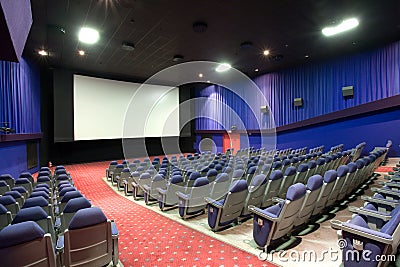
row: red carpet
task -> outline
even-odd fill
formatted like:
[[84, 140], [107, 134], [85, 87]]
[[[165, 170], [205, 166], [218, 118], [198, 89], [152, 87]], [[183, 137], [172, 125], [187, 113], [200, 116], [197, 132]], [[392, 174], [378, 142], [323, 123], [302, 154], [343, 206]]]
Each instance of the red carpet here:
[[393, 167], [389, 167], [382, 166], [378, 167], [375, 171], [376, 172], [389, 172], [393, 171]]
[[80, 164], [66, 166], [79, 190], [96, 206], [100, 207], [110, 219], [114, 219], [118, 227], [120, 235], [119, 240], [120, 261], [126, 266], [230, 266], [276, 266], [268, 262], [261, 261], [255, 256], [182, 225], [134, 203], [115, 193], [102, 179], [105, 175], [105, 170], [109, 162]]

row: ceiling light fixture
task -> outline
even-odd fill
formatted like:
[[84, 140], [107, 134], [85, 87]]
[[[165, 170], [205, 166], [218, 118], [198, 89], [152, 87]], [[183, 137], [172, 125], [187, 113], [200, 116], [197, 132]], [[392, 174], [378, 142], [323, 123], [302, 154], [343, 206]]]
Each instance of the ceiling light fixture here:
[[41, 49], [43, 50], [39, 50], [38, 53], [39, 55], [44, 56], [48, 56], [48, 51]]
[[85, 55], [85, 51], [83, 50], [79, 50], [78, 53], [80, 56], [84, 56]]
[[231, 65], [227, 63], [223, 63], [219, 64], [217, 68], [215, 70], [218, 72], [223, 72], [228, 71], [231, 67]]
[[326, 36], [328, 37], [331, 36], [350, 30], [357, 27], [359, 25], [359, 21], [355, 18], [351, 18], [349, 19], [343, 20], [339, 25], [331, 27], [326, 27], [322, 29], [322, 33]]
[[92, 44], [96, 43], [99, 39], [99, 32], [96, 30], [91, 28], [83, 27], [82, 27], [80, 31], [78, 36], [80, 41], [87, 44]]
[[257, 68], [253, 71], [258, 72], [260, 70]]
[[198, 76], [201, 78], [203, 77], [203, 74], [201, 73], [200, 72]]
[[265, 56], [269, 55], [270, 53], [270, 51], [268, 50], [264, 50], [263, 53]]

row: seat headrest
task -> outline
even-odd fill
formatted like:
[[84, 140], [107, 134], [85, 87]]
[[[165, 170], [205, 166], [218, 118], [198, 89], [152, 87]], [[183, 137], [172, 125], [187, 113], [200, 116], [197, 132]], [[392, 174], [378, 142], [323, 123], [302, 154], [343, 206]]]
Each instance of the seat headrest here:
[[304, 184], [300, 183], [296, 183], [296, 184], [290, 186], [286, 194], [286, 199], [293, 201], [297, 200], [304, 196], [306, 193], [306, 187]]
[[361, 216], [357, 214], [358, 215], [353, 216], [353, 218], [347, 223], [351, 224], [356, 225], [360, 227], [367, 228], [365, 229], [370, 229], [370, 226], [369, 228], [368, 224], [365, 219]]
[[398, 212], [394, 215], [393, 215], [391, 219], [381, 228], [381, 232], [389, 235], [393, 235], [393, 234], [395, 230], [398, 226], [400, 222], [400, 213]]
[[285, 171], [284, 176], [290, 176], [295, 174], [296, 172], [296, 168], [293, 166], [288, 167]]
[[207, 173], [207, 177], [210, 176], [216, 176], [218, 174], [217, 170], [213, 169], [210, 169]]
[[0, 215], [3, 214], [7, 213], [8, 210], [5, 208], [3, 204], [0, 204]]
[[42, 191], [34, 191], [36, 192], [32, 192], [29, 197], [30, 198], [41, 196], [47, 199], [48, 197], [49, 199], [49, 196], [46, 192]]
[[127, 173], [131, 172], [130, 171], [130, 169], [128, 168], [124, 168], [122, 171], [122, 172]]
[[191, 172], [189, 178], [189, 180], [196, 180], [196, 179], [201, 177], [201, 174], [198, 172]]
[[33, 206], [35, 207], [31, 207], [22, 209], [17, 213], [12, 222], [12, 224], [15, 224], [20, 223], [26, 221], [37, 221], [45, 219], [49, 216], [47, 214], [41, 207], [37, 206]]
[[116, 167], [118, 169], [123, 169], [124, 167], [124, 165], [122, 164], [117, 164]]
[[215, 166], [215, 170], [219, 171], [222, 170], [222, 164], [216, 164]]
[[324, 178], [324, 182], [326, 183], [330, 183], [336, 180], [337, 178], [337, 172], [334, 170], [329, 170], [325, 172]]
[[140, 175], [140, 179], [150, 179], [151, 177], [150, 173], [146, 172], [145, 172]]
[[244, 170], [240, 169], [238, 169], [234, 171], [232, 177], [233, 178], [241, 178], [243, 176], [244, 172]]
[[48, 206], [49, 203], [48, 202], [45, 198], [41, 196], [37, 196], [37, 197], [28, 198], [24, 203], [22, 208], [25, 208], [37, 206], [41, 207]]
[[78, 210], [71, 220], [69, 225], [68, 228], [70, 230], [79, 229], [95, 225], [106, 222], [107, 220], [106, 216], [105, 215], [100, 208], [96, 207], [92, 207], [90, 208], [86, 208]]
[[326, 163], [324, 162], [326, 162], [324, 158], [318, 158], [316, 162], [317, 165], [322, 165]]
[[63, 212], [66, 213], [72, 213], [84, 208], [88, 208], [91, 207], [91, 203], [84, 197], [77, 197], [79, 198], [74, 198], [69, 200], [65, 206]]
[[50, 180], [51, 179], [47, 176], [40, 176], [37, 178], [37, 182], [49, 182]]
[[21, 193], [20, 193], [17, 191], [7, 191], [9, 192], [5, 192], [4, 195], [5, 196], [9, 195], [11, 196], [15, 199], [20, 198], [22, 197]]
[[164, 180], [164, 177], [160, 174], [156, 174], [153, 178], [152, 182], [153, 181], [154, 182], [162, 180]]
[[349, 171], [349, 169], [347, 165], [343, 165], [339, 166], [337, 170], [337, 174], [339, 177], [343, 177], [343, 176], [347, 175], [347, 174]]
[[17, 224], [13, 224], [6, 227], [0, 231], [0, 249], [10, 247], [28, 242], [38, 239], [43, 237], [45, 233], [41, 227], [36, 223], [32, 221], [22, 222]]
[[247, 172], [247, 174], [254, 174], [256, 172], [257, 168], [257, 166], [253, 166], [249, 168]]
[[304, 172], [308, 171], [308, 164], [305, 164], [303, 163], [299, 165], [297, 169], [298, 172]]
[[278, 169], [282, 167], [282, 163], [279, 161], [277, 161], [273, 163], [272, 168], [274, 169]]
[[17, 203], [16, 202], [16, 201], [12, 196], [8, 195], [4, 196], [1, 196], [0, 199], [0, 204], [4, 205], [5, 206], [13, 204]]
[[356, 163], [358, 169], [360, 169], [364, 167], [364, 165], [365, 165], [363, 160], [361, 159], [357, 159], [355, 163]]
[[323, 185], [323, 179], [321, 175], [317, 174], [310, 177], [307, 182], [307, 188], [312, 191], [313, 191], [319, 188]]
[[26, 178], [19, 178], [16, 180], [15, 181], [16, 186], [18, 184], [25, 184], [29, 183], [30, 185], [30, 181]]
[[269, 180], [275, 180], [283, 178], [283, 172], [280, 170], [276, 170], [272, 171], [270, 175]]
[[[33, 178], [33, 175], [32, 177], [31, 173], [28, 172], [24, 172], [20, 174], [19, 177], [20, 178]], [[47, 174], [47, 171], [46, 172]]]
[[216, 177], [215, 182], [217, 183], [224, 182], [229, 180], [229, 175], [226, 173], [219, 173]]
[[246, 181], [241, 179], [242, 180], [238, 180], [233, 183], [229, 191], [232, 193], [242, 192], [243, 191], [248, 189], [248, 186]]
[[82, 194], [78, 191], [69, 191], [71, 192], [66, 192], [62, 198], [61, 201], [62, 203], [66, 203], [67, 202], [71, 199], [79, 197], [82, 197]]
[[69, 179], [70, 178], [66, 175], [68, 174], [60, 174], [59, 176], [58, 174], [57, 180], [60, 181], [64, 181]]
[[299, 162], [299, 158], [297, 157], [292, 157], [294, 158], [290, 159], [291, 163], [295, 163]]
[[9, 185], [3, 180], [0, 180], [0, 187], [4, 187]]
[[67, 174], [66, 170], [64, 169], [57, 169], [55, 172], [56, 176], [57, 175]]
[[259, 174], [255, 176], [254, 176], [251, 181], [251, 184], [250, 185], [254, 187], [257, 187], [261, 185], [266, 183], [267, 181], [266, 176], [263, 174]]
[[327, 156], [326, 158], [325, 156], [325, 162], [328, 163], [331, 161], [332, 161], [333, 158], [331, 156]]
[[353, 162], [351, 162], [347, 164], [348, 170], [349, 168], [349, 173], [352, 173], [356, 171], [357, 169], [357, 164]]
[[182, 183], [183, 181], [183, 177], [180, 175], [175, 175], [171, 177], [169, 182], [172, 184]]
[[14, 179], [11, 174], [4, 174], [0, 175], [0, 180], [3, 180]]
[[203, 186], [209, 184], [209, 179], [208, 181], [207, 177], [201, 177], [197, 178], [194, 182], [193, 187], [198, 187]]
[[362, 158], [364, 159], [360, 159], [364, 162], [364, 166], [368, 166], [371, 162], [371, 160], [367, 157]]
[[140, 177], [140, 173], [137, 171], [133, 171], [135, 172], [132, 172], [131, 176], [132, 174], [132, 177]]
[[38, 187], [36, 186], [33, 190], [33, 192], [37, 192], [42, 191], [46, 193], [48, 196], [50, 192], [48, 188], [44, 187]]
[[222, 171], [222, 172], [227, 173], [227, 174], [232, 172], [232, 168], [229, 166], [227, 166], [223, 168]]
[[17, 191], [22, 194], [25, 193], [27, 193], [27, 191], [24, 187], [20, 186], [15, 186], [17, 187], [14, 187], [10, 190], [14, 191]]

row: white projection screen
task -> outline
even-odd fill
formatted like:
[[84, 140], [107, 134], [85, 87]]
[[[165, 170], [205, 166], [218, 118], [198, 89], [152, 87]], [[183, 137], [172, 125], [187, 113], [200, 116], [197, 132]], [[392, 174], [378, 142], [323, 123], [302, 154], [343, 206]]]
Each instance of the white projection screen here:
[[[180, 131], [179, 126], [179, 91], [177, 87], [172, 87], [156, 85], [146, 85], [139, 89], [141, 84], [78, 75], [74, 75], [74, 87], [73, 91], [74, 97], [74, 140], [96, 140], [107, 139], [157, 137], [179, 136]], [[146, 127], [141, 127], [127, 136], [123, 136], [124, 122], [127, 110], [133, 96], [135, 105], [140, 105], [134, 107], [135, 114], [129, 114], [129, 124], [136, 125], [135, 119], [140, 125], [145, 120]], [[131, 106], [128, 110], [132, 110]]]

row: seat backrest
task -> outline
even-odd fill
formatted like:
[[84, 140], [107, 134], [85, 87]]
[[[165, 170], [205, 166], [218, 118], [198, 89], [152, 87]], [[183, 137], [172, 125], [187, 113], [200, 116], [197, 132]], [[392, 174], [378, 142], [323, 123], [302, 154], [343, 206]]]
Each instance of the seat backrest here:
[[253, 205], [251, 206], [259, 207], [261, 206], [267, 184], [267, 179], [265, 175], [263, 174], [259, 174], [255, 176], [254, 176], [248, 188], [248, 193], [246, 197], [243, 209], [241, 214], [242, 216], [246, 216], [250, 214], [249, 209], [248, 211], [248, 206]]
[[225, 196], [229, 189], [230, 183], [229, 175], [226, 173], [221, 173], [217, 175], [216, 179], [211, 185], [211, 189], [210, 196], [212, 199], [217, 200]]
[[1, 175], [0, 176], [0, 180], [2, 180], [6, 182], [10, 187], [10, 188], [14, 187], [15, 183], [15, 181], [11, 174], [3, 174]]
[[60, 217], [61, 219], [61, 226], [60, 231], [63, 232], [68, 226], [71, 220], [77, 211], [81, 209], [89, 208], [91, 207], [91, 203], [84, 197], [77, 197], [79, 198], [74, 198], [68, 201], [68, 202], [62, 212]]
[[192, 207], [198, 209], [198, 207], [201, 207], [206, 205], [205, 197], [208, 197], [210, 193], [210, 183], [207, 177], [201, 177], [196, 179], [194, 184], [190, 191], [190, 198], [189, 203], [190, 207]]
[[5, 227], [10, 224], [11, 224], [12, 219], [11, 214], [11, 212], [7, 210], [7, 208], [1, 204], [0, 205], [0, 231]]
[[222, 224], [226, 222], [231, 221], [235, 218], [239, 217], [241, 213], [244, 206], [244, 201], [248, 193], [248, 186], [246, 180], [236, 180], [232, 185], [227, 194], [225, 198], [219, 223]]
[[25, 200], [23, 196], [17, 191], [9, 191], [5, 193], [4, 192], [4, 196], [11, 196], [16, 200], [20, 207], [22, 207], [22, 204], [23, 206]]
[[284, 197], [290, 185], [291, 186], [293, 183], [295, 178], [296, 172], [296, 168], [295, 166], [291, 166], [287, 168], [284, 174], [283, 180], [278, 195], [282, 197]]
[[346, 179], [349, 168], [345, 165], [341, 165], [337, 170], [337, 178], [330, 194], [330, 195], [327, 200], [326, 206], [330, 206], [335, 203], [335, 202], [338, 198], [342, 189], [342, 187]]
[[315, 206], [316, 202], [321, 190], [323, 183], [323, 179], [321, 175], [317, 174], [312, 176], [308, 179], [306, 187], [307, 187], [307, 190], [303, 204], [299, 211], [297, 219], [294, 222], [294, 226], [298, 226], [306, 222], [310, 217]]
[[106, 217], [99, 207], [92, 207], [79, 210], [76, 213], [69, 224], [68, 229], [64, 233], [64, 262], [66, 266], [82, 266], [86, 265], [91, 266], [106, 266], [112, 261], [112, 245], [111, 222]]
[[5, 227], [0, 233], [0, 257], [2, 266], [32, 266], [39, 263], [43, 266], [49, 266], [51, 267], [56, 266], [55, 256], [53, 246], [50, 235], [45, 233], [38, 224], [32, 221], [27, 221]]
[[19, 179], [15, 180], [15, 185], [17, 186], [21, 186], [25, 188], [29, 193], [31, 193], [33, 189], [31, 182], [26, 178], [17, 178]]
[[306, 193], [306, 185], [299, 183], [290, 186], [287, 191], [286, 195], [286, 199], [283, 204], [279, 215], [279, 219], [276, 227], [274, 232], [272, 236], [272, 241], [283, 236], [290, 232], [293, 227], [294, 222], [297, 218], [298, 213], [302, 206]]
[[9, 196], [1, 196], [0, 199], [0, 204], [2, 204], [7, 210], [11, 212], [12, 216], [15, 216], [19, 210], [20, 208], [18, 203], [13, 197], [8, 195]]
[[337, 178], [337, 172], [334, 170], [329, 170], [325, 172], [324, 177], [323, 175], [324, 181], [314, 209], [312, 215], [315, 215], [321, 212], [325, 207], [325, 205], [332, 190], [335, 184], [335, 182]]
[[275, 171], [272, 171], [267, 182], [267, 184], [263, 200], [261, 206], [262, 207], [266, 207], [272, 204], [272, 198], [278, 196], [281, 185], [283, 181], [283, 175], [282, 171], [278, 170], [273, 170]]
[[308, 174], [308, 164], [304, 163], [302, 163], [297, 167], [297, 171], [296, 176], [294, 180], [294, 183], [301, 183], [305, 184], [306, 183], [306, 179]]

